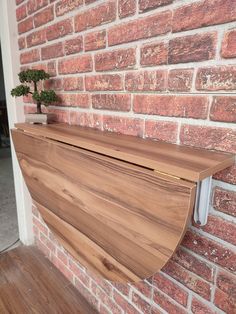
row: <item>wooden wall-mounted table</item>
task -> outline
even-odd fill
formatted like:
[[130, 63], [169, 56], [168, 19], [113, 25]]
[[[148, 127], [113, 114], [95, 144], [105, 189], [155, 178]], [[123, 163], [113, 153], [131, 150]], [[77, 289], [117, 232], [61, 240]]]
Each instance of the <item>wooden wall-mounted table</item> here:
[[61, 124], [47, 125], [16, 124], [16, 129], [11, 131], [17, 155], [22, 172], [32, 197], [46, 223], [63, 245], [81, 264], [107, 279], [114, 281], [127, 282], [137, 281], [149, 277], [163, 267], [173, 254], [185, 233], [188, 223], [193, 211], [197, 182], [233, 164], [234, 160], [232, 155], [159, 142], [85, 128]]

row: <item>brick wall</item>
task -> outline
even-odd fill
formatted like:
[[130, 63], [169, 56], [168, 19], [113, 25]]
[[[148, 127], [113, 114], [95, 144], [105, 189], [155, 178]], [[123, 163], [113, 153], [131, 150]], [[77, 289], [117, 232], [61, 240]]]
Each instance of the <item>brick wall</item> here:
[[[92, 0], [16, 0], [16, 15], [18, 24], [20, 59], [22, 67], [43, 68], [50, 72], [53, 77], [47, 85], [55, 89], [60, 96], [61, 100], [46, 110], [57, 114], [58, 121], [181, 144], [236, 153], [236, 0], [118, 0], [114, 1]], [[118, 285], [99, 279], [74, 261], [57, 242], [40, 217], [36, 208], [33, 208], [35, 240], [38, 245], [50, 259], [71, 281], [101, 313], [235, 313], [236, 299], [236, 198], [236, 165], [215, 175], [213, 182], [211, 209], [207, 225], [201, 229], [193, 223], [189, 228], [180, 248], [163, 270], [142, 283], [131, 285]], [[29, 112], [33, 110], [30, 99], [25, 99], [25, 111]]]

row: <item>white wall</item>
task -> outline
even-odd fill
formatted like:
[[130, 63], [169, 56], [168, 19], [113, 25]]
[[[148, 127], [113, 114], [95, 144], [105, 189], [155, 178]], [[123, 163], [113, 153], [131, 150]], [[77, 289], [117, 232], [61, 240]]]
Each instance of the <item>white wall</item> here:
[[[2, 55], [4, 75], [5, 86], [7, 106], [9, 124], [10, 128], [14, 128], [14, 123], [24, 121], [23, 105], [19, 104], [23, 101], [19, 101], [11, 97], [10, 92], [13, 87], [17, 84], [19, 84], [17, 74], [20, 68], [19, 61], [17, 35], [17, 28], [15, 14], [15, 0], [0, 0], [0, 38], [2, 49]], [[15, 187], [17, 211], [19, 228], [19, 236], [22, 243], [28, 245], [33, 243], [32, 218], [32, 204], [31, 199], [22, 177], [13, 146], [11, 141], [13, 168]]]

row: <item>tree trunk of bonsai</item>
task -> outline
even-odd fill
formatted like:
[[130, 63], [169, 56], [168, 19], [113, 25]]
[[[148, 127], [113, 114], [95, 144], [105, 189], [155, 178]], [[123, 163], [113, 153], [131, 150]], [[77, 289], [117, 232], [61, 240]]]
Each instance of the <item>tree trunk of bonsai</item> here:
[[[41, 102], [39, 101], [37, 101], [37, 112], [38, 114], [42, 114], [41, 106]], [[37, 82], [34, 81], [34, 92], [35, 92], [39, 91], [37, 89]]]
[[41, 106], [41, 102], [37, 102], [37, 112], [38, 114], [42, 114]]

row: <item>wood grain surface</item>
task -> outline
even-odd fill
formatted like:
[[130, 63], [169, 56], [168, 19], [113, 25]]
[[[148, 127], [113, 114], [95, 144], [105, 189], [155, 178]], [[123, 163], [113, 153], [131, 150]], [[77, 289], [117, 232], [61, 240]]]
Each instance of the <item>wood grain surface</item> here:
[[192, 210], [194, 201], [196, 184], [157, 173], [151, 170], [86, 150], [32, 134], [13, 129], [12, 134], [15, 147], [20, 166], [30, 192], [46, 222], [64, 246], [78, 259], [80, 263], [109, 280], [124, 282], [131, 282], [146, 278], [162, 268], [175, 251], [185, 232]]
[[36, 135], [45, 137], [66, 143], [102, 154], [152, 169], [188, 180], [196, 182], [210, 176], [234, 163], [234, 156], [230, 154], [183, 146], [171, 144], [159, 141], [155, 141], [124, 135], [108, 132], [104, 132], [96, 130], [90, 128], [86, 128], [64, 124], [41, 125], [21, 124], [16, 124], [16, 127]]
[[72, 285], [43, 255], [37, 248], [22, 246], [0, 255], [0, 314], [31, 314], [29, 313], [40, 314], [47, 313], [54, 314], [64, 313], [77, 314], [95, 314], [97, 312], [77, 290]]

